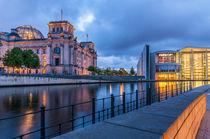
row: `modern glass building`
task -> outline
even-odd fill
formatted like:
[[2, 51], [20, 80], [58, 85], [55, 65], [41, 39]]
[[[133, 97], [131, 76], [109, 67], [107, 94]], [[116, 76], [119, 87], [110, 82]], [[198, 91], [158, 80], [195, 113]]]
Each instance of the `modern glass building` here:
[[[148, 59], [142, 59], [140, 55], [140, 58], [137, 67], [137, 71], [141, 71], [146, 68], [144, 68], [145, 63], [149, 63], [149, 70], [143, 73], [144, 72], [137, 72], [138, 75], [145, 76], [146, 78], [146, 73], [149, 73], [150, 78], [148, 79], [155, 80], [203, 80], [210, 79], [210, 49], [206, 48], [195, 48], [187, 47], [185, 48], [180, 50], [174, 51], [169, 50], [153, 52], [154, 53], [149, 53], [150, 58]], [[143, 51], [141, 55], [145, 55], [144, 51]]]

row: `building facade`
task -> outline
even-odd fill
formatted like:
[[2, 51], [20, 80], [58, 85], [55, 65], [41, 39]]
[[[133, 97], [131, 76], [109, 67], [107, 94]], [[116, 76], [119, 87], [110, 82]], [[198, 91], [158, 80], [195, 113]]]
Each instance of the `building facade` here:
[[67, 21], [61, 21], [53, 21], [48, 24], [49, 30], [48, 37], [45, 39], [41, 32], [35, 28], [31, 26], [22, 26], [12, 29], [10, 33], [4, 32], [0, 32], [0, 38], [1, 42], [0, 51], [0, 64], [1, 68], [5, 70], [6, 72], [10, 73], [12, 72], [12, 68], [4, 66], [2, 59], [6, 52], [6, 51], [10, 50], [15, 47], [18, 47], [24, 50], [32, 49], [38, 56], [40, 60], [41, 65], [39, 69], [27, 69], [28, 68], [15, 69], [15, 72], [21, 73], [25, 73], [29, 70], [29, 73], [45, 74], [50, 73], [78, 75], [88, 75], [92, 74], [88, 70], [89, 66], [97, 67], [97, 54], [95, 50], [95, 46], [93, 42], [78, 42], [76, 37], [74, 35], [75, 28]]
[[[144, 73], [148, 73], [150, 74], [150, 78], [148, 79], [155, 80], [209, 80], [210, 78], [210, 49], [206, 48], [195, 48], [187, 47], [185, 48], [180, 50], [174, 51], [169, 50], [163, 51], [159, 51], [151, 53], [149, 53], [150, 59], [145, 60], [147, 59], [142, 60], [140, 56], [139, 63], [143, 63], [141, 64], [137, 64], [137, 70], [140, 71], [144, 69], [145, 67], [144, 68], [145, 63], [149, 63], [150, 67], [147, 71], [143, 73], [139, 72], [136, 74], [143, 76], [148, 76]], [[143, 53], [147, 54], [143, 50], [142, 54]]]

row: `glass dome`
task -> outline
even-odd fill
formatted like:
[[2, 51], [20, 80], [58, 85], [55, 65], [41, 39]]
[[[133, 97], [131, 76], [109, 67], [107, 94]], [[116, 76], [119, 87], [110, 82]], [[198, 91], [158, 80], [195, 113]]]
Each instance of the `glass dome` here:
[[40, 39], [44, 39], [44, 37], [41, 32], [37, 29], [31, 26], [21, 26], [16, 28], [17, 32], [21, 39], [27, 40]]

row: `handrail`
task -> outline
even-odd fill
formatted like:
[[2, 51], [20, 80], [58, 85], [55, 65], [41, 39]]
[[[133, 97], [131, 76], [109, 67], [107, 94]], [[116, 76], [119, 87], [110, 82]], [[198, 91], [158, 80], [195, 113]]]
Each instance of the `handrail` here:
[[[47, 130], [54, 127], [58, 127], [59, 132], [58, 130], [59, 135], [62, 134], [63, 130], [62, 125], [69, 123], [71, 124], [71, 131], [75, 130], [75, 128], [84, 127], [87, 121], [86, 119], [88, 116], [91, 120], [88, 122], [92, 122], [92, 124], [105, 120], [115, 116], [116, 115], [118, 115], [129, 112], [134, 110], [145, 106], [155, 102], [159, 102], [163, 100], [167, 99], [186, 92], [192, 89], [193, 88], [191, 83], [187, 83], [186, 85], [184, 82], [184, 86], [179, 86], [176, 84], [174, 89], [172, 86], [172, 93], [169, 89], [168, 90], [169, 86], [165, 86], [164, 90], [162, 91], [166, 91], [161, 93], [160, 90], [164, 88], [159, 87], [155, 88], [156, 93], [153, 94], [155, 95], [151, 95], [151, 100], [149, 101], [146, 97], [138, 98], [138, 97], [144, 90], [139, 91], [138, 89], [134, 92], [127, 93], [123, 92], [123, 94], [114, 96], [112, 95], [109, 97], [96, 99], [94, 98], [91, 100], [84, 102], [73, 104], [68, 105], [45, 109], [45, 106], [41, 106], [41, 109], [37, 111], [32, 112], [9, 117], [0, 118], [0, 121], [4, 120], [8, 120], [25, 116], [32, 114], [35, 114], [40, 113], [40, 129], [28, 132], [15, 137], [16, 138], [22, 138], [27, 135], [30, 135], [39, 131], [40, 131], [40, 135], [43, 139], [51, 135], [45, 135], [46, 130]], [[72, 110], [71, 115], [72, 113], [72, 115], [71, 119], [56, 123], [51, 125], [45, 126], [45, 113], [51, 111], [58, 110], [65, 108], [71, 108]], [[84, 104], [91, 104], [92, 106], [92, 112], [78, 117], [74, 116], [74, 111], [75, 107], [79, 105], [83, 105]], [[97, 101], [102, 101], [102, 109], [97, 109], [96, 111], [96, 105], [95, 107]], [[111, 105], [107, 107], [105, 107], [104, 100], [107, 100], [105, 99], [110, 99]], [[115, 99], [119, 97], [123, 97], [121, 98], [123, 101], [119, 101], [117, 105]], [[151, 94], [151, 89], [147, 89], [146, 88], [147, 94]], [[83, 120], [79, 124], [75, 124], [77, 120]], [[129, 97], [124, 97], [127, 96]]]

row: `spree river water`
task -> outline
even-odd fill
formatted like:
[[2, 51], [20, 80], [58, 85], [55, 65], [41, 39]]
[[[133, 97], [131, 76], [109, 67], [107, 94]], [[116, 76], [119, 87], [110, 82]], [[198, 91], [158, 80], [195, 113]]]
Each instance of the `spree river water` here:
[[[134, 92], [137, 90], [141, 90], [140, 98], [146, 97], [145, 89], [146, 83], [108, 83], [106, 84], [99, 84], [77, 85], [67, 85], [45, 86], [19, 87], [4, 88], [0, 88], [0, 118], [21, 114], [33, 112], [39, 110], [41, 105], [45, 105], [47, 109], [50, 108], [83, 102], [90, 101], [94, 97], [97, 99], [108, 97], [112, 94], [115, 96], [124, 94], [122, 92], [129, 93]], [[0, 139], [6, 139], [11, 138], [40, 128], [40, 114], [33, 114], [17, 118], [8, 120], [0, 121]], [[46, 125], [51, 125], [71, 118], [71, 110], [67, 109], [57, 110], [46, 113]], [[85, 114], [91, 113], [92, 106], [87, 104], [79, 107], [75, 109], [74, 114], [75, 117], [84, 115]], [[172, 82], [159, 82], [157, 83], [152, 83], [154, 87], [153, 90], [155, 90], [158, 86], [161, 87], [167, 85], [172, 86], [176, 83]], [[192, 87], [198, 87], [207, 83], [201, 82], [194, 82]], [[38, 138], [40, 133], [37, 133], [31, 136], [26, 136], [23, 138]], [[54, 129], [49, 129], [49, 133], [54, 131], [58, 128]], [[105, 101], [106, 105], [110, 105], [110, 101]], [[115, 101], [122, 101], [121, 97]]]

